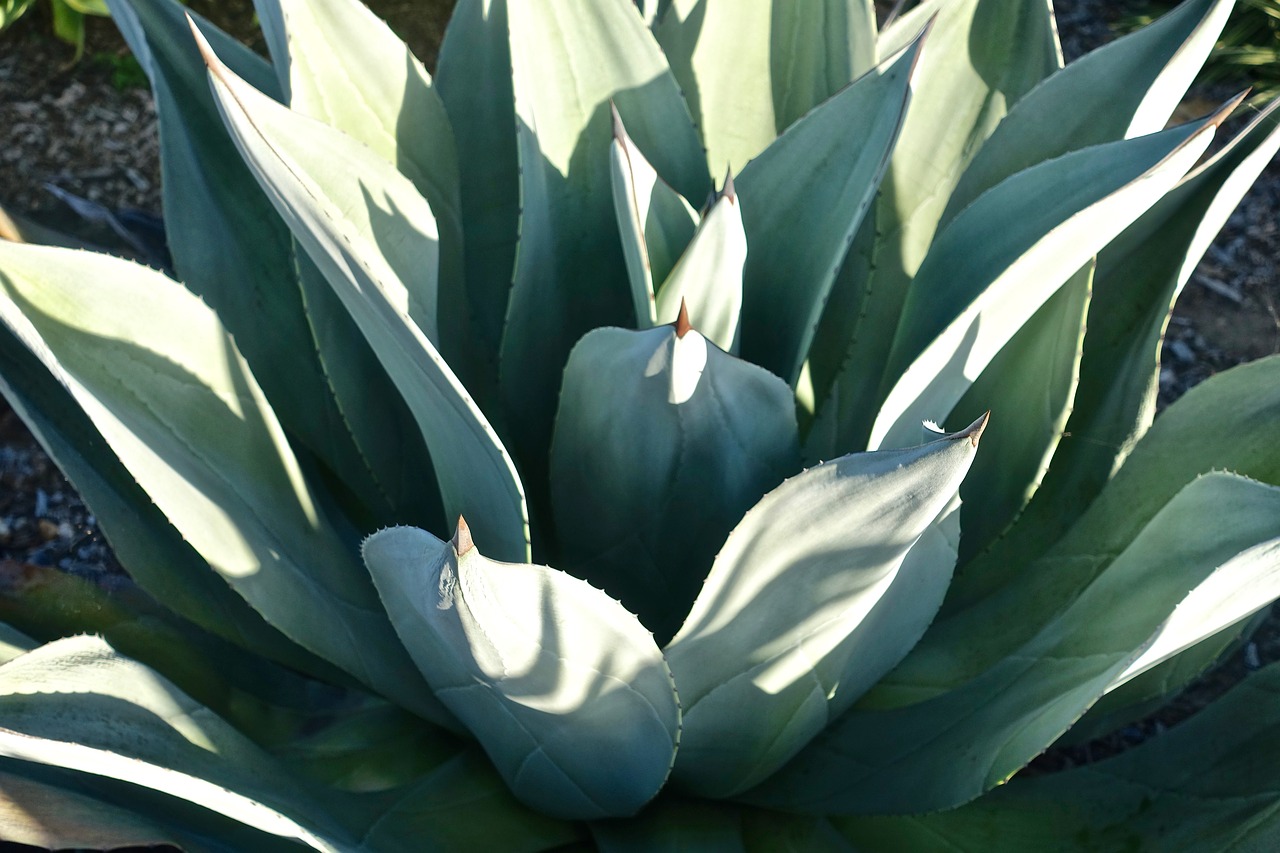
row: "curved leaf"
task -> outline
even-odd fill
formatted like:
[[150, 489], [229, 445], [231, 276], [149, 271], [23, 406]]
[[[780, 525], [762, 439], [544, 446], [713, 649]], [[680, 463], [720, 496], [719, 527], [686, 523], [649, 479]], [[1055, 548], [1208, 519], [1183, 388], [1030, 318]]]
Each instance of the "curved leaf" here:
[[680, 324], [639, 332], [602, 328], [589, 333], [575, 347], [566, 370], [551, 457], [551, 494], [566, 568], [620, 598], [663, 643], [674, 634], [697, 594], [726, 535], [763, 494], [800, 467], [794, 412], [790, 390], [772, 374], [726, 354], [689, 327], [686, 314]]
[[1087, 146], [1154, 133], [1164, 128], [1209, 54], [1234, 4], [1234, 0], [1189, 0], [1156, 21], [1097, 49], [1048, 78], [1014, 106], [975, 155], [949, 199], [940, 224], [945, 225], [982, 193], [1017, 172], [1044, 161]]
[[657, 324], [655, 294], [657, 286], [664, 282], [695, 233], [699, 215], [683, 197], [663, 181], [628, 135], [615, 108], [613, 112], [613, 141], [610, 152], [613, 198], [631, 286], [638, 328], [648, 328]]
[[[730, 533], [684, 625], [666, 650], [682, 694], [685, 727], [674, 779], [700, 796], [725, 797], [763, 781], [849, 706], [895, 662], [879, 658], [880, 671], [870, 670], [856, 654], [867, 641], [891, 646], [900, 627], [885, 613], [865, 626], [882, 634], [873, 642], [862, 636], [866, 617], [897, 582], [914, 585], [915, 579], [903, 576], [904, 556], [952, 501], [973, 458], [986, 418], [963, 431], [908, 450], [849, 455], [805, 471], [766, 495]], [[920, 628], [912, 616], [900, 630], [916, 633]]]
[[479, 518], [476, 529], [488, 548], [505, 557], [521, 558], [528, 553], [527, 518], [521, 482], [510, 459], [491, 427], [432, 343], [436, 327], [435, 276], [435, 225], [429, 206], [406, 179], [364, 146], [329, 127], [290, 112], [249, 87], [208, 52], [211, 81], [228, 127], [260, 182], [351, 314], [414, 414], [433, 458], [447, 513], [471, 512]]
[[[1057, 542], [1100, 492], [1150, 426], [1155, 413], [1160, 347], [1171, 307], [1215, 235], [1252, 182], [1280, 148], [1280, 105], [1277, 101], [1100, 253], [1080, 370], [1081, 375], [1066, 435], [1056, 452], [1040, 490], [1007, 534], [964, 568], [950, 594], [943, 613], [969, 605], [998, 587]], [[1198, 473], [1212, 467], [1233, 467], [1225, 462], [1208, 461], [1198, 455], [1202, 449], [1210, 456], [1224, 449], [1205, 432], [1197, 443]]]
[[738, 349], [740, 315], [743, 296], [743, 267], [748, 253], [739, 202], [730, 176], [702, 219], [692, 239], [657, 293], [657, 321], [674, 324], [686, 306], [692, 319], [707, 339], [726, 352], [736, 353]]
[[1063, 436], [1077, 389], [1087, 310], [1091, 295], [1095, 264], [1092, 260], [1046, 301], [990, 362], [947, 418], [952, 423], [963, 423], [990, 409], [996, 416], [988, 444], [999, 449], [999, 455], [979, 455], [960, 493], [967, 503], [962, 513], [961, 565], [1005, 530], [1035, 493]]
[[518, 799], [548, 815], [575, 819], [633, 815], [656, 794], [667, 778], [679, 738], [680, 710], [670, 672], [650, 633], [616, 601], [582, 581], [546, 566], [492, 562], [473, 545], [462, 519], [453, 542], [442, 542], [424, 531], [401, 527], [378, 532], [365, 541], [363, 555], [400, 635], [438, 697], [470, 728]]
[[347, 850], [351, 843], [310, 791], [305, 790], [254, 744], [149, 669], [117, 654], [99, 639], [78, 636], [50, 644], [0, 667], [0, 755], [122, 780], [191, 802], [261, 831], [297, 840], [317, 850]]
[[950, 410], [994, 356], [1051, 295], [1104, 246], [1175, 186], [1205, 150], [1229, 107], [1206, 120], [1150, 136], [1103, 145], [1075, 152], [1018, 173], [981, 197], [939, 234], [911, 285], [885, 376], [893, 378], [868, 440], [871, 448], [898, 445], [912, 440], [919, 421]]
[[[1062, 64], [1049, 3], [1020, 0], [927, 0], [887, 28], [879, 40], [880, 56], [886, 56], [912, 42], [931, 19], [930, 33], [913, 78], [913, 97], [874, 208], [862, 226], [875, 232], [854, 238], [863, 248], [853, 259], [846, 288], [859, 290], [858, 315], [842, 344], [845, 368], [838, 375], [837, 396], [826, 386], [813, 389], [820, 417], [835, 421], [827, 426], [837, 453], [869, 448], [868, 436], [888, 383], [898, 375], [886, 366], [911, 282], [932, 244], [947, 197], [976, 152], [1014, 103]], [[904, 434], [914, 434], [914, 422]], [[943, 412], [925, 416], [936, 420]]]
[[[600, 225], [614, 220], [613, 203], [606, 189], [610, 182], [609, 150], [612, 144], [611, 101], [626, 124], [629, 133], [660, 175], [686, 198], [702, 199], [710, 188], [699, 139], [663, 55], [630, 0], [602, 0], [588, 5], [572, 0], [511, 3], [508, 10], [518, 132], [522, 210], [519, 251], [501, 353], [501, 382], [505, 413], [520, 429], [512, 435], [512, 448], [531, 482], [543, 483], [562, 372], [571, 348], [584, 333], [598, 326], [632, 326], [634, 302], [619, 239], [613, 230]], [[534, 505], [546, 503], [539, 494]]]
[[[1228, 474], [1210, 474], [1188, 484], [1057, 618], [1048, 621], [1033, 639], [967, 683], [917, 704], [884, 710], [856, 709], [846, 714], [777, 775], [747, 796], [751, 802], [807, 812], [859, 814], [902, 814], [953, 808], [1005, 781], [1052, 742], [1148, 649], [1161, 646], [1177, 629], [1179, 607], [1195, 611], [1197, 598], [1221, 602], [1235, 589], [1242, 607], [1260, 608], [1280, 594], [1280, 489]], [[1060, 590], [1054, 589], [1053, 566], [1038, 567], [1043, 595], [1062, 600]]]
[[1277, 774], [1280, 721], [1280, 666], [1273, 665], [1245, 679], [1229, 693], [1178, 726], [1115, 757], [1083, 767], [1027, 779], [1017, 778], [967, 807], [929, 816], [893, 818], [838, 818], [833, 822], [860, 851], [899, 850], [939, 851], [972, 850], [1115, 851], [1140, 849], [1197, 851], [1268, 850], [1280, 845], [1280, 778]]
[[743, 222], [750, 249], [745, 267], [741, 341], [742, 355], [795, 385], [833, 282], [860, 221], [874, 198], [906, 111], [911, 76], [921, 47], [919, 42], [872, 70], [800, 120], [743, 169], [736, 182], [743, 204]]
[[875, 22], [873, 5], [865, 0], [819, 0], [812, 2], [761, 0], [745, 3], [734, 0], [674, 0], [665, 4], [654, 24], [654, 32], [687, 99], [705, 143], [710, 173], [738, 172], [796, 120], [875, 65]]
[[207, 306], [175, 282], [150, 269], [107, 256], [0, 242], [0, 317], [71, 394], [133, 477], [182, 535], [239, 594], [291, 639], [416, 711], [440, 721], [449, 719], [415, 673], [378, 603], [375, 590], [348, 547], [322, 515], [278, 422], [229, 334]]

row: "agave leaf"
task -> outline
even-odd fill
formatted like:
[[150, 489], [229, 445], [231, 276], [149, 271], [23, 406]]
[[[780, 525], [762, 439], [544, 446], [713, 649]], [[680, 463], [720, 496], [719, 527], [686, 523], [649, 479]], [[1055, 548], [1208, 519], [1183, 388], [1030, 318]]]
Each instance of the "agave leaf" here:
[[[616, 232], [599, 226], [614, 219], [613, 204], [604, 188], [610, 185], [609, 149], [613, 139], [609, 105], [613, 102], [637, 145], [663, 178], [686, 198], [702, 199], [710, 188], [699, 139], [663, 55], [629, 0], [606, 0], [588, 5], [572, 0], [544, 0], [538, 3], [514, 3], [508, 8], [521, 171], [522, 211], [519, 253], [501, 353], [501, 382], [505, 413], [522, 428], [512, 436], [513, 448], [530, 482], [545, 483], [546, 462], [563, 368], [574, 343], [594, 326], [632, 326], [634, 298], [627, 283], [625, 261]], [[546, 505], [540, 494], [534, 505]]]
[[602, 853], [678, 853], [682, 851], [706, 851], [710, 853], [746, 853], [742, 811], [730, 805], [706, 801], [661, 799], [636, 818], [627, 822], [609, 821], [594, 822], [590, 826], [592, 838]]
[[875, 65], [875, 22], [873, 5], [865, 0], [818, 0], [814, 2], [775, 2], [771, 0], [743, 3], [732, 0], [673, 0], [655, 17], [654, 32], [688, 101], [707, 148], [706, 159], [712, 174], [739, 171], [793, 122]]
[[886, 373], [891, 383], [869, 438], [870, 447], [895, 446], [912, 440], [919, 421], [951, 409], [995, 355], [1052, 294], [1104, 246], [1175, 186], [1203, 153], [1232, 103], [1206, 120], [1150, 136], [1101, 145], [1075, 152], [1018, 173], [981, 197], [939, 234], [911, 285]]
[[1249, 677], [1223, 697], [1179, 725], [1115, 757], [1083, 767], [1027, 779], [1017, 779], [962, 809], [927, 816], [891, 818], [838, 818], [833, 821], [858, 850], [1038, 850], [1051, 851], [1144, 849], [1161, 850], [1270, 850], [1280, 843], [1280, 823], [1275, 816], [1280, 787], [1276, 772], [1277, 729], [1280, 725], [1280, 665], [1272, 665]]
[[273, 53], [274, 65], [287, 96], [285, 102], [296, 112], [323, 121], [365, 144], [410, 179], [429, 204], [436, 221], [440, 244], [439, 273], [440, 347], [447, 361], [469, 386], [478, 389], [496, 381], [496, 375], [483, 376], [478, 349], [467, 345], [473, 338], [471, 315], [465, 287], [458, 157], [449, 116], [424, 67], [383, 21], [357, 0], [321, 0], [315, 3], [292, 0], [257, 0], [259, 15], [273, 7], [285, 31], [285, 53]]
[[947, 418], [951, 423], [965, 423], [989, 408], [996, 415], [988, 445], [999, 448], [999, 455], [979, 455], [960, 492], [966, 503], [962, 514], [961, 565], [1005, 530], [1023, 509], [1040, 484], [1063, 435], [1077, 389], [1086, 319], [1096, 264], [1092, 259], [1039, 308], [990, 362]]
[[363, 555], [400, 635], [438, 697], [469, 727], [518, 799], [548, 815], [576, 819], [633, 815], [658, 792], [667, 778], [679, 737], [680, 710], [670, 672], [650, 633], [622, 606], [585, 582], [544, 566], [494, 562], [482, 556], [462, 519], [452, 542], [443, 542], [424, 531], [405, 527], [382, 530], [365, 541]]
[[610, 159], [614, 205], [619, 225], [636, 314], [638, 328], [649, 328], [657, 324], [655, 288], [664, 282], [695, 233], [699, 217], [687, 200], [663, 181], [625, 131], [620, 116], [613, 109], [614, 139], [610, 149]]
[[[1280, 114], [1273, 104], [1210, 159], [1190, 173], [1181, 184], [1100, 253], [1081, 366], [1081, 379], [1064, 437], [1038, 494], [1006, 535], [964, 569], [953, 588], [944, 611], [961, 608], [1005, 584], [1010, 577], [1057, 542], [1103, 488], [1151, 424], [1155, 412], [1160, 348], [1169, 312], [1199, 260], [1249, 186], [1280, 147]], [[1225, 462], [1204, 462], [1200, 471]]]
[[744, 299], [741, 334], [743, 355], [795, 385], [832, 283], [854, 235], [876, 192], [906, 110], [910, 79], [922, 44], [918, 43], [890, 58], [795, 124], [742, 171], [736, 183], [743, 202], [743, 219], [750, 251], [744, 273]]
[[794, 407], [788, 387], [770, 373], [722, 352], [689, 326], [685, 314], [677, 324], [640, 332], [601, 328], [586, 335], [575, 348], [567, 365], [551, 455], [551, 494], [566, 568], [617, 596], [663, 643], [674, 634], [697, 594], [724, 539], [746, 511], [799, 466]]
[[412, 411], [432, 454], [447, 512], [471, 511], [481, 518], [476, 530], [488, 547], [500, 555], [521, 559], [528, 550], [527, 518], [522, 487], [514, 466], [485, 418], [432, 343], [436, 320], [432, 269], [435, 261], [434, 223], [428, 205], [405, 178], [362, 145], [327, 126], [297, 115], [251, 89], [209, 53], [211, 81], [229, 129], [264, 187], [359, 326]]
[[294, 641], [411, 708], [440, 721], [449, 719], [418, 677], [379, 605], [374, 589], [347, 546], [321, 514], [279, 424], [232, 339], [209, 308], [175, 282], [150, 269], [107, 256], [0, 242], [0, 318], [71, 394], [123, 464], [188, 543], [260, 613]]
[[269, 624], [219, 577], [154, 504], [104, 440], [101, 433], [67, 390], [6, 326], [0, 325], [0, 361], [4, 366], [0, 390], [91, 507], [116, 554], [139, 584], [177, 613], [235, 643], [305, 672], [331, 677], [335, 673], [330, 665], [300, 648]]
[[[868, 671], [854, 654], [864, 642], [863, 619], [898, 581], [909, 549], [953, 500], [974, 454], [986, 418], [963, 431], [909, 450], [851, 455], [817, 466], [783, 483], [757, 503], [729, 535], [683, 627], [666, 649], [681, 690], [685, 725], [675, 780], [700, 796], [730, 796], [761, 782], [796, 753], [884, 673]], [[893, 645], [900, 626], [877, 618], [871, 623], [880, 635], [873, 644]], [[919, 630], [913, 618], [905, 631]], [[897, 661], [881, 661], [885, 670]]]
[[[46, 642], [83, 633], [102, 636], [113, 648], [161, 673], [193, 699], [218, 714], [260, 744], [276, 743], [293, 735], [318, 706], [331, 704], [340, 691], [332, 686], [305, 679], [254, 654], [247, 654], [171, 613], [126, 578], [113, 578], [108, 589], [59, 569], [0, 560], [0, 620]], [[406, 712], [402, 712], [427, 731], [439, 735], [437, 731]]]
[[158, 674], [122, 656], [96, 637], [76, 637], [55, 642], [0, 666], [0, 712], [5, 722], [0, 731], [0, 756], [122, 780], [192, 802], [262, 831], [297, 840], [317, 850], [348, 849], [350, 842], [325, 808], [265, 753], [216, 716], [187, 697]]
[[[752, 802], [806, 812], [860, 814], [902, 814], [953, 808], [1003, 782], [1045, 748], [1148, 649], [1168, 643], [1169, 634], [1188, 636], [1177, 630], [1179, 606], [1196, 611], [1195, 600], [1220, 601], [1236, 588], [1250, 588], [1249, 606], [1256, 608], [1280, 594], [1280, 488], [1217, 472], [1191, 482], [1170, 501], [1089, 587], [1030, 641], [970, 681], [928, 700], [902, 708], [848, 712], [785, 768], [747, 797]], [[1050, 587], [1053, 566], [1035, 567]], [[1238, 610], [1226, 608], [1219, 612], [1235, 619]]]
[[743, 268], [748, 252], [738, 197], [730, 176], [703, 218], [693, 238], [657, 294], [656, 306], [658, 322], [673, 324], [687, 307], [690, 317], [707, 339], [726, 352], [737, 353], [743, 288]]
[[[867, 698], [877, 706], [896, 705], [933, 695], [976, 676], [1034, 636], [1036, 632], [1105, 569], [1113, 555], [1121, 553], [1166, 503], [1204, 471], [1226, 469], [1267, 483], [1280, 484], [1280, 462], [1273, 451], [1275, 426], [1280, 420], [1280, 356], [1274, 356], [1221, 373], [1186, 393], [1158, 419], [1123, 467], [1066, 536], [1038, 560], [1027, 563], [994, 592], [964, 608], [945, 611], [910, 655]], [[1213, 439], [1222, 435], [1233, 436], [1228, 444]]]
[[1153, 23], [1097, 49], [1052, 76], [1017, 103], [991, 135], [965, 171], [949, 200], [940, 224], [945, 225], [986, 190], [1019, 171], [1079, 148], [1156, 132], [1164, 128], [1209, 54], [1234, 4], [1233, 0], [1189, 0]]
[[[883, 383], [898, 376], [886, 367], [910, 284], [931, 245], [947, 198], [977, 150], [1016, 101], [1062, 64], [1049, 3], [1020, 0], [955, 0], [951, 2], [926, 2], [895, 22], [880, 38], [879, 55], [885, 56], [907, 44], [932, 20], [930, 35], [913, 78], [914, 96], [877, 197], [875, 216], [865, 218], [863, 228], [875, 230], [854, 240], [866, 247], [855, 259], [846, 287], [862, 291], [856, 323], [839, 341], [845, 348], [836, 397], [823, 385], [813, 390], [820, 418], [826, 406], [836, 407], [835, 423], [828, 426], [836, 453], [868, 448], [868, 435], [884, 395]], [[945, 413], [940, 411], [924, 416], [936, 419]]]
[[387, 793], [367, 817], [360, 850], [414, 853], [425, 850], [489, 850], [520, 853], [558, 849], [574, 841], [578, 833], [574, 825], [538, 814], [517, 801], [479, 749], [471, 748], [404, 788]]
[[0, 621], [0, 664], [5, 663], [37, 647], [39, 643], [8, 624]]
[[[369, 475], [335, 402], [316, 352], [294, 271], [290, 234], [259, 189], [223, 128], [205, 79], [206, 73], [186, 19], [187, 9], [175, 0], [108, 0], [113, 18], [151, 80], [162, 138], [162, 181], [166, 234], [179, 279], [223, 317], [288, 430], [365, 496], [371, 491]], [[243, 45], [197, 17], [207, 37], [238, 75], [273, 98], [281, 95], [271, 67]]]
[[[121, 847], [149, 847], [153, 845], [179, 845], [184, 841], [159, 825], [135, 813], [119, 808], [87, 795], [30, 779], [9, 771], [7, 760], [0, 768], [0, 826], [4, 826], [4, 838], [7, 842], [51, 849], [82, 848], [109, 850]], [[56, 814], [56, 820], [48, 819]]]
[[440, 50], [435, 87], [445, 105], [453, 129], [458, 163], [461, 220], [464, 234], [464, 265], [467, 299], [477, 340], [473, 342], [485, 363], [485, 372], [496, 379], [499, 354], [513, 274], [520, 213], [520, 182], [515, 117], [512, 111], [512, 70], [509, 44], [506, 0], [459, 0], [455, 6]]

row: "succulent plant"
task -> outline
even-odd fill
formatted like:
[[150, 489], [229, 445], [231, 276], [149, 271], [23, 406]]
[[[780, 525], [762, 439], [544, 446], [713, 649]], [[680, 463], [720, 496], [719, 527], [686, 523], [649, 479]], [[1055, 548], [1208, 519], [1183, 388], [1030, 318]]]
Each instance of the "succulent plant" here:
[[166, 219], [178, 280], [122, 259], [0, 242], [0, 388], [87, 499], [139, 589], [114, 591], [35, 567], [11, 582], [0, 607], [0, 795], [13, 841], [80, 848], [170, 842], [191, 849], [269, 849], [298, 841], [320, 850], [757, 849], [1206, 849], [1275, 843], [1276, 743], [1280, 670], [1266, 668], [1180, 729], [1089, 768], [1009, 780], [1055, 742], [1108, 732], [1167, 700], [1241, 638], [1280, 589], [1280, 356], [1216, 375], [1154, 419], [1159, 343], [1171, 305], [1209, 241], [1280, 143], [1274, 111], [1257, 114], [1210, 157], [1205, 152], [1239, 99], [1198, 122], [1164, 127], [1230, 13], [1231, 1], [1190, 0], [1151, 25], [1063, 69], [1050, 2], [928, 0], [878, 32], [871, 2], [460, 0], [433, 76], [356, 0], [257, 0], [271, 64], [167, 0], [109, 0], [112, 14], [153, 82], [161, 130]]

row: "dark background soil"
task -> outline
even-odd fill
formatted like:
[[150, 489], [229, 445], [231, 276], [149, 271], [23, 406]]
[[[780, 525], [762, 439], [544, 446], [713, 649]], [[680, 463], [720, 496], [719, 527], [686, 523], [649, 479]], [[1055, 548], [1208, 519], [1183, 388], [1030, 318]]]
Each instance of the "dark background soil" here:
[[[0, 37], [0, 207], [62, 228], [76, 223], [47, 187], [51, 186], [114, 208], [161, 212], [155, 112], [145, 83], [110, 20], [88, 18], [85, 59], [71, 66], [72, 48], [53, 39], [45, 3], [36, 8]], [[1160, 399], [1164, 405], [1207, 376], [1238, 363], [1280, 352], [1280, 278], [1275, 267], [1280, 254], [1280, 167], [1273, 163], [1244, 201], [1189, 282], [1168, 329], [1163, 358]], [[9, 408], [0, 399], [0, 589], [34, 566], [55, 566], [97, 579], [119, 578], [119, 572], [88, 511]], [[1045, 768], [1091, 760], [1187, 715], [1261, 663], [1280, 658], [1280, 624], [1273, 617], [1243, 650], [1192, 689], [1176, 707], [1117, 740], [1076, 751], [1058, 751], [1040, 762]], [[1114, 36], [1111, 26], [1142, 3], [1093, 0], [1057, 0], [1059, 28], [1068, 62]], [[376, 0], [370, 3], [432, 69], [451, 0]], [[261, 51], [262, 47], [250, 0], [193, 0], [188, 5]], [[1250, 82], [1244, 78], [1195, 90], [1186, 107], [1187, 116], [1204, 114]]]

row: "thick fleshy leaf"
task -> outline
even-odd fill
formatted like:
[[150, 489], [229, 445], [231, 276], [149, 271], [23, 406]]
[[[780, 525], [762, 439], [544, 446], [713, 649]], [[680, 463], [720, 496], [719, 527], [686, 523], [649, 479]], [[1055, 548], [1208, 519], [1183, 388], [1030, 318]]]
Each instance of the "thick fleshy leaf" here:
[[767, 371], [722, 352], [689, 326], [686, 314], [678, 324], [640, 332], [603, 328], [587, 334], [573, 350], [566, 371], [551, 454], [551, 495], [566, 569], [617, 596], [663, 642], [675, 635], [727, 534], [763, 495], [800, 467], [793, 400], [787, 386]]
[[947, 418], [951, 424], [965, 423], [989, 409], [996, 417], [988, 438], [988, 447], [999, 448], [999, 454], [979, 455], [960, 492], [967, 504], [962, 513], [961, 565], [998, 535], [1017, 517], [1039, 486], [1065, 430], [1075, 396], [1095, 264], [1091, 259], [1026, 322], [987, 366]]
[[674, 0], [663, 5], [653, 29], [687, 98], [706, 145], [711, 174], [740, 170], [793, 122], [875, 65], [875, 9], [867, 0], [820, 0], [816, 2], [713, 0]]
[[[1275, 427], [1280, 421], [1280, 355], [1222, 372], [1191, 390], [1163, 413], [1135, 449], [1133, 454], [1072, 529], [1038, 560], [1024, 562], [986, 596], [962, 608], [944, 607], [943, 614], [903, 663], [871, 694], [878, 706], [902, 704], [931, 696], [972, 679], [1026, 642], [1095, 579], [1114, 555], [1121, 553], [1166, 503], [1200, 474], [1216, 469], [1233, 471], [1265, 483], [1280, 484], [1280, 459], [1275, 452]], [[969, 565], [957, 578], [953, 586], [960, 584]], [[1226, 435], [1233, 437], [1229, 443], [1215, 438]]]
[[8, 771], [6, 763], [0, 766], [0, 824], [5, 842], [51, 849], [81, 848], [107, 850], [123, 847], [149, 847], [153, 845], [179, 845], [181, 839], [150, 820], [83, 794], [33, 780]]
[[0, 390], [89, 505], [122, 564], [127, 566], [134, 579], [173, 611], [235, 643], [305, 672], [328, 672], [328, 666], [287, 639], [231, 589], [179, 533], [123, 465], [69, 391], [7, 327], [0, 324]]
[[[864, 670], [859, 646], [894, 645], [898, 629], [890, 617], [871, 620], [877, 639], [862, 636], [865, 618], [900, 579], [908, 551], [954, 499], [975, 452], [986, 418], [963, 431], [909, 450], [850, 455], [812, 468], [786, 481], [752, 508], [729, 536], [682, 629], [666, 649], [681, 690], [685, 725], [675, 779], [684, 787], [702, 796], [724, 797], [738, 793], [767, 778], [849, 706], [896, 661], [879, 659], [880, 671]], [[908, 632], [920, 629], [908, 618]]]
[[249, 740], [151, 670], [120, 655], [96, 637], [76, 637], [52, 643], [0, 667], [0, 755], [127, 781], [201, 806], [265, 832], [299, 841], [317, 850], [347, 850], [351, 842], [318, 800]]
[[[1280, 595], [1280, 488], [1219, 472], [1189, 483], [1060, 615], [1048, 621], [1033, 639], [964, 685], [908, 707], [882, 710], [856, 709], [843, 716], [781, 772], [748, 796], [752, 802], [807, 812], [861, 814], [900, 814], [947, 809], [963, 804], [1004, 781], [1044, 749], [1149, 648], [1162, 645], [1179, 622], [1178, 609], [1198, 610], [1195, 600], [1235, 601], [1256, 610]], [[1053, 583], [1053, 566], [1038, 567], [1045, 595], [1063, 599]], [[1239, 610], [1222, 610], [1238, 619]], [[1091, 555], [1101, 562], [1109, 555]]]
[[155, 271], [119, 259], [67, 250], [0, 243], [1, 319], [69, 391], [126, 468], [183, 537], [249, 603], [291, 639], [409, 707], [442, 721], [448, 718], [415, 671], [378, 603], [377, 595], [354, 554], [321, 513], [276, 418], [228, 332], [201, 300]]
[[209, 53], [210, 78], [228, 126], [259, 181], [358, 324], [416, 418], [433, 459], [446, 510], [451, 515], [466, 511], [478, 516], [477, 534], [496, 554], [517, 559], [528, 554], [527, 521], [523, 492], [516, 470], [494, 431], [433, 344], [437, 316], [434, 285], [435, 227], [429, 206], [408, 180], [364, 146], [330, 127], [292, 113], [246, 85]]
[[[863, 229], [873, 228], [875, 233], [854, 239], [866, 248], [853, 258], [846, 287], [861, 291], [858, 314], [848, 337], [835, 397], [826, 386], [813, 389], [820, 417], [835, 421], [827, 427], [837, 453], [864, 449], [884, 392], [884, 380], [898, 377], [885, 369], [911, 281], [930, 248], [947, 198], [969, 162], [1013, 104], [1062, 64], [1049, 3], [1020, 0], [927, 0], [886, 28], [879, 41], [880, 56], [887, 56], [909, 44], [932, 19], [931, 31], [916, 71], [913, 98], [871, 216], [864, 221]], [[829, 405], [837, 410], [830, 416], [822, 411]], [[943, 412], [924, 416], [936, 420]]]
[[471, 346], [472, 322], [465, 287], [458, 159], [452, 127], [442, 101], [425, 69], [387, 25], [358, 0], [258, 0], [259, 17], [274, 6], [284, 29], [286, 53], [272, 56], [291, 110], [329, 124], [366, 145], [411, 180], [430, 206], [439, 232], [439, 347], [450, 365], [470, 387], [479, 388], [484, 381], [496, 382], [495, 374], [482, 378], [478, 349]]
[[884, 403], [874, 423], [869, 441], [871, 448], [900, 445], [913, 439], [919, 421], [952, 409], [992, 358], [1055, 292], [1096, 253], [1174, 187], [1207, 148], [1226, 108], [1207, 120], [1149, 136], [1083, 149], [1018, 173], [989, 192], [958, 216], [937, 238], [911, 284], [886, 374], [890, 382]]
[[1113, 758], [1063, 772], [1012, 781], [965, 808], [924, 817], [835, 819], [834, 824], [860, 851], [997, 851], [1156, 850], [1213, 851], [1228, 850], [1270, 850], [1280, 845], [1277, 805], [1280, 801], [1280, 753], [1280, 665], [1273, 665], [1247, 678], [1232, 691], [1179, 725]]
[[362, 836], [362, 850], [395, 853], [417, 853], [424, 850], [460, 851], [487, 850], [520, 853], [561, 849], [579, 836], [575, 825], [539, 814], [517, 801], [480, 750], [472, 747], [404, 788], [388, 792], [381, 799], [386, 801], [371, 810]]
[[515, 118], [512, 108], [512, 71], [508, 35], [507, 0], [457, 0], [440, 51], [435, 86], [447, 110], [454, 131], [461, 198], [460, 213], [464, 236], [466, 294], [478, 347], [487, 372], [495, 378], [514, 267], [521, 206]]
[[363, 554], [399, 634], [435, 693], [474, 734], [518, 799], [548, 815], [573, 819], [630, 816], [656, 795], [667, 778], [679, 738], [680, 710], [670, 672], [650, 633], [618, 603], [585, 582], [544, 566], [495, 562], [481, 555], [462, 519], [453, 542], [444, 542], [424, 531], [405, 527], [382, 530], [365, 541]]
[[802, 119], [742, 170], [736, 184], [743, 201], [743, 216], [749, 250], [744, 275], [744, 299], [741, 336], [743, 356], [769, 369], [795, 386], [832, 284], [863, 216], [873, 200], [906, 110], [910, 80], [922, 44], [918, 42], [892, 57]]
[[743, 267], [748, 253], [738, 197], [730, 177], [712, 205], [708, 209], [691, 241], [657, 294], [657, 321], [663, 323], [674, 323], [687, 307], [690, 319], [707, 339], [725, 352], [736, 353], [738, 349], [741, 306], [743, 297]]
[[[206, 80], [206, 72], [187, 21], [188, 10], [176, 0], [108, 0], [114, 20], [152, 82], [162, 145], [161, 166], [166, 236], [179, 278], [223, 318], [288, 431], [349, 483], [366, 485], [370, 478], [327, 382], [309, 329], [294, 268], [289, 232], [255, 182], [222, 125]], [[280, 97], [279, 86], [270, 66], [242, 44], [195, 16], [207, 37], [234, 72], [271, 97]]]
[[501, 383], [506, 417], [521, 427], [512, 437], [513, 448], [530, 483], [543, 483], [562, 372], [571, 348], [584, 333], [598, 326], [631, 326], [636, 318], [621, 243], [613, 229], [600, 226], [615, 219], [610, 193], [611, 101], [626, 125], [628, 133], [661, 176], [686, 198], [704, 199], [710, 187], [700, 142], [684, 102], [660, 50], [630, 0], [603, 0], [590, 4], [567, 0], [543, 0], [537, 3], [512, 3], [508, 8], [522, 188], [520, 246], [501, 353]]
[[688, 201], [663, 181], [627, 134], [615, 109], [614, 114], [614, 138], [610, 151], [613, 199], [631, 286], [638, 328], [645, 329], [657, 324], [655, 290], [664, 282], [696, 231], [699, 216]]
[[[1089, 506], [1149, 427], [1155, 414], [1160, 349], [1169, 311], [1207, 247], [1253, 181], [1280, 148], [1280, 104], [1276, 102], [1100, 253], [1081, 366], [1080, 383], [1067, 429], [1040, 490], [1007, 534], [965, 568], [951, 591], [945, 610], [958, 609], [995, 589], [1052, 546]], [[1217, 453], [1207, 431], [1196, 449]], [[1203, 460], [1197, 472], [1212, 466], [1232, 467], [1229, 463]]]
[[1014, 173], [1079, 148], [1156, 132], [1164, 128], [1209, 54], [1234, 4], [1233, 0], [1189, 0], [1154, 23], [1103, 46], [1056, 73], [1016, 104], [987, 140], [964, 173], [949, 200], [941, 223], [945, 225], [982, 193]]
[[39, 643], [8, 624], [0, 622], [0, 664], [5, 663], [20, 655], [37, 647]]
[[741, 810], [731, 805], [702, 801], [663, 799], [654, 804], [642, 814], [629, 821], [594, 822], [590, 827], [593, 839], [602, 853], [676, 853], [695, 850], [710, 853], [745, 853]]

